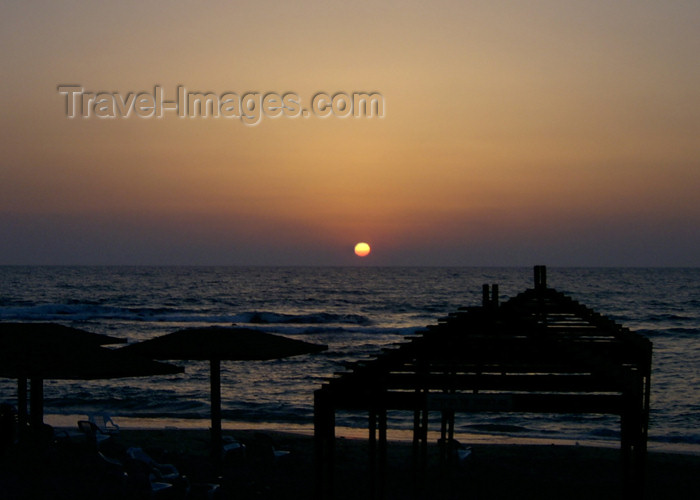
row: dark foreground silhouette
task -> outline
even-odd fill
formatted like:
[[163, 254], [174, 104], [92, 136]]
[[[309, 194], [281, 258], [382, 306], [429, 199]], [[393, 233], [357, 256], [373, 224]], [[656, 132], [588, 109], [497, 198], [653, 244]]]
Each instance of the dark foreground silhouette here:
[[[46, 436], [23, 444], [4, 446], [0, 463], [0, 489], [3, 499], [69, 499], [196, 498], [245, 499], [311, 499], [314, 495], [313, 438], [302, 435], [248, 431], [226, 432], [245, 446], [245, 454], [235, 449], [219, 461], [210, 458], [208, 432], [203, 430], [174, 430], [124, 431], [110, 440], [100, 443], [100, 455], [92, 442], [78, 436], [62, 437], [58, 432], [47, 443]], [[412, 472], [410, 443], [389, 442], [387, 499], [433, 498], [456, 499], [618, 499], [622, 492], [618, 449], [575, 446], [493, 445], [473, 445], [471, 455], [465, 460], [449, 466], [440, 466], [436, 443], [431, 448], [431, 463], [424, 484], [418, 485]], [[650, 452], [645, 498], [700, 498], [700, 485], [696, 475], [700, 467], [700, 456]], [[335, 490], [337, 499], [367, 499], [367, 440], [338, 438]], [[171, 480], [173, 487], [157, 492], [149, 485], [158, 480], [125, 459], [126, 449], [136, 446], [142, 448], [156, 463], [173, 465], [183, 477]], [[275, 455], [272, 450], [289, 451]]]

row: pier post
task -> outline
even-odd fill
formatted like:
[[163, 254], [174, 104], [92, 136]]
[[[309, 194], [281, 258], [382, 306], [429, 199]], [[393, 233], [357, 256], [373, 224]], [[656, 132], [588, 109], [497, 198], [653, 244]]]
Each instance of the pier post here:
[[331, 396], [324, 388], [314, 391], [314, 433], [316, 478], [315, 485], [315, 499], [332, 499], [333, 495], [335, 442], [335, 410], [331, 403]]
[[378, 489], [378, 498], [382, 499], [386, 498], [387, 451], [387, 412], [386, 408], [379, 409], [378, 418]]
[[547, 286], [546, 270], [546, 266], [542, 265], [535, 265], [534, 268], [534, 275], [535, 289], [540, 290], [545, 289]]
[[487, 284], [483, 284], [482, 287], [482, 307], [485, 308], [489, 307], [490, 297], [489, 285]]
[[221, 461], [222, 441], [221, 412], [221, 392], [220, 369], [220, 360], [216, 359], [210, 359], [210, 394], [211, 404], [211, 450], [212, 456], [217, 463]]

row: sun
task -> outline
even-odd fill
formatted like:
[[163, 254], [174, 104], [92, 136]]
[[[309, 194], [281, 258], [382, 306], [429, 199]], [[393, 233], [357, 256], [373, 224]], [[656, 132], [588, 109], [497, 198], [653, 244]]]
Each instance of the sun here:
[[370, 254], [371, 249], [369, 245], [370, 244], [368, 244], [364, 242], [360, 242], [355, 245], [354, 250], [355, 254], [360, 257], [364, 257]]

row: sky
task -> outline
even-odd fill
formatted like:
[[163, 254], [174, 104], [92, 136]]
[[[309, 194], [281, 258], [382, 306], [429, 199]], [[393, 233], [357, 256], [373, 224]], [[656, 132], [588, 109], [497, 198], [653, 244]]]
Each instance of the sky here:
[[[699, 266], [700, 255], [700, 3], [693, 1], [440, 1], [342, 2], [334, 1], [184, 2], [1, 1], [0, 6], [0, 107], [0, 264], [256, 265]], [[122, 97], [161, 88], [166, 99], [174, 99], [179, 85], [191, 92], [297, 95], [301, 108], [308, 109], [315, 94], [374, 92], [383, 96], [383, 117], [264, 116], [253, 126], [238, 118], [185, 116], [165, 111], [162, 117], [67, 117], [65, 85]], [[373, 253], [361, 259], [352, 252], [358, 241], [370, 243]]]

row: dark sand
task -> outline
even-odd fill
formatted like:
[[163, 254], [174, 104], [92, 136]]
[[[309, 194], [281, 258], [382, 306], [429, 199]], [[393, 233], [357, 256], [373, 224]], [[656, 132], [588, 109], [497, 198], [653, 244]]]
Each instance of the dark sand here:
[[[390, 442], [388, 449], [388, 472], [387, 499], [427, 498], [464, 499], [615, 499], [623, 497], [619, 451], [614, 449], [578, 446], [528, 445], [474, 445], [472, 456], [461, 465], [444, 469], [439, 466], [436, 444], [431, 446], [429, 468], [423, 495], [417, 494], [415, 476], [411, 469], [411, 443]], [[249, 457], [231, 457], [218, 472], [208, 455], [209, 434], [206, 430], [123, 430], [111, 445], [103, 445], [104, 453], [117, 458], [128, 446], [141, 446], [158, 461], [173, 464], [193, 483], [217, 483], [221, 485], [219, 498], [244, 499], [309, 499], [314, 497], [313, 437], [267, 431], [277, 449], [291, 451], [290, 455], [274, 463]], [[147, 494], [123, 483], [119, 470], [104, 463], [82, 438], [75, 437], [48, 446], [16, 447], [3, 451], [0, 475], [0, 499], [87, 499], [148, 498]], [[649, 452], [645, 499], [700, 498], [700, 456]], [[367, 440], [339, 438], [337, 444], [336, 483], [336, 499], [368, 499]], [[225, 431], [240, 441], [254, 443], [256, 431]]]

